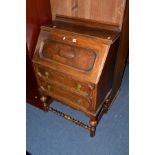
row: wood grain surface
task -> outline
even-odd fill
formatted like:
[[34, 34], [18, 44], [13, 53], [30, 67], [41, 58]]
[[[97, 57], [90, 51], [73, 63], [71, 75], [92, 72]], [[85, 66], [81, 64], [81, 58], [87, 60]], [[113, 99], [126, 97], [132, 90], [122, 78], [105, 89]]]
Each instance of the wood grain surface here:
[[109, 24], [121, 26], [124, 13], [125, 6], [126, 0], [51, 0], [51, 7], [53, 19], [55, 19], [56, 14], [61, 15], [69, 16], [71, 17], [75, 17], [93, 20], [96, 21]]

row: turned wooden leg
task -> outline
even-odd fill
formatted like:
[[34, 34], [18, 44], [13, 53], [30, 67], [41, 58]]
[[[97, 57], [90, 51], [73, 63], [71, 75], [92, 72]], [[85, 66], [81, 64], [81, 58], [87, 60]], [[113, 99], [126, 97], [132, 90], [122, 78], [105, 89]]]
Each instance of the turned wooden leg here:
[[96, 130], [97, 122], [96, 120], [91, 120], [89, 121], [90, 127], [90, 136], [92, 137], [96, 136], [95, 135]]
[[49, 108], [48, 104], [46, 103], [47, 99], [47, 97], [45, 96], [41, 96], [40, 100], [42, 101], [44, 110], [46, 112], [48, 112]]

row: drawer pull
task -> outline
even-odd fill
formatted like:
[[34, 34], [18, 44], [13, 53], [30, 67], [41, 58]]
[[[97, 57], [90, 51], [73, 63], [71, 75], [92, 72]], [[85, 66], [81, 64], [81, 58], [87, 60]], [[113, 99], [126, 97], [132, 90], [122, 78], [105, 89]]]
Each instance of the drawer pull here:
[[69, 51], [66, 52], [62, 50], [59, 50], [59, 54], [58, 52], [59, 56], [61, 56], [62, 57], [71, 59], [75, 57], [75, 54], [73, 52]]
[[81, 104], [81, 100], [78, 100], [77, 103], [79, 106]]
[[48, 79], [49, 74], [46, 70], [45, 74], [45, 78], [46, 76]]
[[79, 91], [80, 91], [82, 87], [81, 84], [77, 84], [76, 90], [77, 89]]

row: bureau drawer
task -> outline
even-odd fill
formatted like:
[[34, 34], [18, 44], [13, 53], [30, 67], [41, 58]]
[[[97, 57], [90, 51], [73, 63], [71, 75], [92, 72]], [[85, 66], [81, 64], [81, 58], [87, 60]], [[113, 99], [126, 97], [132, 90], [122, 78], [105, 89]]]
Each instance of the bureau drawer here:
[[75, 108], [77, 108], [77, 107], [81, 109], [82, 108], [90, 109], [89, 108], [90, 104], [88, 100], [85, 98], [81, 96], [75, 94], [65, 89], [59, 85], [55, 83], [51, 83], [47, 82], [43, 79], [41, 78], [37, 78], [39, 86], [40, 86], [40, 90], [44, 92], [56, 100], [57, 100], [71, 106]]
[[94, 86], [92, 84], [86, 83], [73, 79], [73, 77], [69, 76], [69, 75], [58, 72], [43, 66], [36, 64], [35, 65], [35, 69], [36, 75], [52, 82], [54, 82], [54, 81], [60, 84], [69, 89], [72, 91], [73, 91], [82, 95], [90, 98], [90, 100], [93, 96], [92, 97]]
[[77, 69], [83, 71], [88, 71], [92, 70], [93, 67], [95, 62], [96, 56], [96, 54], [94, 50], [87, 48], [78, 47], [73, 45], [71, 45], [64, 43], [48, 39], [48, 40], [43, 41], [40, 50], [40, 56], [43, 58], [48, 60], [49, 61], [54, 61], [63, 64], [67, 66], [72, 67], [75, 69]]

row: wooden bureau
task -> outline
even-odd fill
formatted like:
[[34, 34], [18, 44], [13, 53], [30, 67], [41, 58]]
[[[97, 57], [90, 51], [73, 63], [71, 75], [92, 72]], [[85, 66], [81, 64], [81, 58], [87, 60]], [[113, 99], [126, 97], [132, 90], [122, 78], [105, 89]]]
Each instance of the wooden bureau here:
[[[45, 111], [51, 111], [89, 130], [91, 137], [95, 135], [96, 126], [104, 113], [107, 112], [117, 93], [112, 94], [116, 62], [117, 64], [118, 49], [120, 41], [121, 29], [121, 25], [118, 26], [114, 25], [107, 24], [103, 22], [99, 22], [84, 18], [71, 17], [65, 14], [57, 15], [56, 12], [56, 16], [53, 21], [45, 25], [41, 26], [41, 29], [33, 58], [33, 64], [38, 85]], [[80, 121], [76, 120], [70, 116], [52, 108], [46, 102], [48, 98], [61, 102], [63, 104], [80, 111], [84, 113], [90, 117], [90, 126], [86, 125]]]

